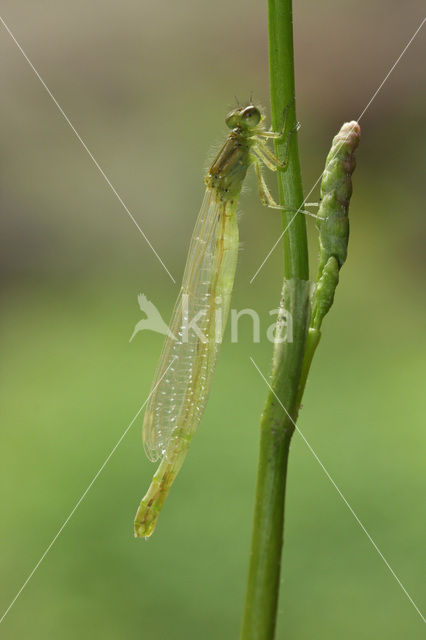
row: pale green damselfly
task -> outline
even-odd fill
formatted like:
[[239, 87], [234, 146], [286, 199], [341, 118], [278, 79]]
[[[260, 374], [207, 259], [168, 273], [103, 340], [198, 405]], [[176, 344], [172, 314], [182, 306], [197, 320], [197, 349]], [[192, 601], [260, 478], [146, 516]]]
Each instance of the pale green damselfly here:
[[[225, 119], [231, 131], [205, 177], [206, 191], [191, 241], [180, 294], [177, 300], [169, 327], [175, 339], [167, 337], [165, 341], [152, 386], [143, 422], [143, 440], [146, 453], [151, 461], [161, 460], [152, 482], [137, 511], [134, 527], [135, 537], [149, 537], [155, 528], [159, 513], [171, 486], [184, 461], [189, 445], [201, 419], [206, 403], [218, 352], [228, 314], [237, 261], [238, 245], [237, 206], [243, 182], [249, 166], [253, 164], [256, 172], [260, 198], [264, 205], [282, 209], [272, 198], [262, 175], [262, 163], [273, 171], [286, 169], [287, 160], [280, 161], [266, 144], [269, 139], [285, 140], [285, 148], [287, 152], [290, 135], [297, 127], [285, 134], [285, 115], [281, 133], [264, 130], [264, 117], [258, 107], [250, 105], [232, 110]], [[188, 331], [188, 321], [196, 317], [199, 331]]]

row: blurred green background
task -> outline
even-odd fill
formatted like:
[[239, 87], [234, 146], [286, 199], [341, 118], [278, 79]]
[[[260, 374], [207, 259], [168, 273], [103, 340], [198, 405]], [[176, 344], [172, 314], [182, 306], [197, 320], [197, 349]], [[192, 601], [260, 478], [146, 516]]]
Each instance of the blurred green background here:
[[[81, 146], [3, 26], [0, 30], [1, 116], [0, 194], [3, 218], [0, 256], [4, 301], [1, 322], [1, 611], [6, 609], [148, 394], [163, 337], [146, 331], [127, 343], [140, 316], [136, 295], [143, 291], [168, 319], [177, 290]], [[423, 475], [425, 432], [423, 427], [424, 302], [421, 295], [424, 270], [424, 180], [420, 167], [425, 144], [418, 138], [426, 103], [420, 80], [426, 34], [418, 36], [361, 120], [362, 134], [351, 209], [352, 231], [349, 256], [313, 367], [299, 421], [299, 426], [419, 607], [424, 599], [421, 563], [424, 546]], [[248, 321], [241, 321], [240, 343], [224, 342], [208, 408], [187, 460], [149, 543], [132, 539], [132, 517], [155, 469], [144, 456], [138, 419], [2, 623], [1, 638], [79, 638], [175, 640], [237, 638], [248, 563], [260, 415], [267, 389], [248, 358], [252, 355], [265, 374], [270, 369], [271, 345], [265, 339], [253, 345]], [[147, 2], [2, 0], [2, 16], [179, 283], [189, 239], [203, 193], [202, 178], [214, 145], [226, 135], [223, 119], [235, 96], [244, 102], [253, 90], [255, 100], [268, 107], [266, 2]], [[286, 540], [277, 638], [303, 639], [422, 638], [422, 621], [299, 436], [292, 443], [287, 498]], [[419, 24], [423, 3], [374, 0], [370, 3], [302, 0], [294, 4], [298, 117], [303, 124], [299, 137], [306, 194], [321, 173], [331, 138], [344, 120], [357, 118]], [[268, 310], [278, 305], [281, 281], [282, 250], [276, 250], [252, 285], [248, 282], [280, 233], [280, 217], [259, 205], [252, 175], [241, 201], [241, 249], [233, 308], [255, 307], [269, 326]], [[308, 220], [313, 269], [317, 254], [315, 224]]]

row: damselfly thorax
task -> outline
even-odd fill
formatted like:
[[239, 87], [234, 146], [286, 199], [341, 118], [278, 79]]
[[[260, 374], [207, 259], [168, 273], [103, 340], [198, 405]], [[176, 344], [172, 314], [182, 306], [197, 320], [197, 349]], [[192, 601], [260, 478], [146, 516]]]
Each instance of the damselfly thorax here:
[[211, 166], [205, 178], [206, 188], [216, 191], [220, 199], [224, 201], [238, 197], [250, 163], [250, 140], [240, 129], [234, 129], [229, 135], [226, 141], [215, 160]]

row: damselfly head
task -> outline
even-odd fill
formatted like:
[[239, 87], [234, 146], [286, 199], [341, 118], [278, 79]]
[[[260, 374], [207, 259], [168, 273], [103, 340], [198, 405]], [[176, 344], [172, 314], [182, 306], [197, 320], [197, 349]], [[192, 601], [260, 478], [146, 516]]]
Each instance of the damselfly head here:
[[231, 111], [227, 116], [225, 120], [227, 126], [231, 129], [237, 128], [246, 129], [250, 129], [256, 127], [262, 119], [261, 109], [251, 104], [246, 106], [237, 108]]

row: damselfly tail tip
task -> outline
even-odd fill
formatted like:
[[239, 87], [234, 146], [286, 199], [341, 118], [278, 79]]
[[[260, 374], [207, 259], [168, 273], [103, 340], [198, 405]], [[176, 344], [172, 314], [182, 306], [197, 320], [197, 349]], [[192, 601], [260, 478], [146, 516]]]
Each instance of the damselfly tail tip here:
[[158, 518], [158, 511], [152, 508], [152, 504], [147, 504], [144, 497], [141, 503], [136, 514], [134, 522], [134, 536], [137, 538], [143, 538], [146, 540], [151, 536], [155, 529]]
[[153, 531], [153, 529], [149, 531], [147, 529], [144, 524], [140, 524], [139, 522], [135, 522], [134, 525], [134, 537], [138, 539], [143, 539], [146, 541], [148, 541]]
[[145, 541], [149, 541], [150, 537], [151, 534], [147, 535], [142, 533], [142, 534], [137, 531], [136, 532], [136, 528], [134, 532], [134, 537], [137, 539], [142, 539]]

